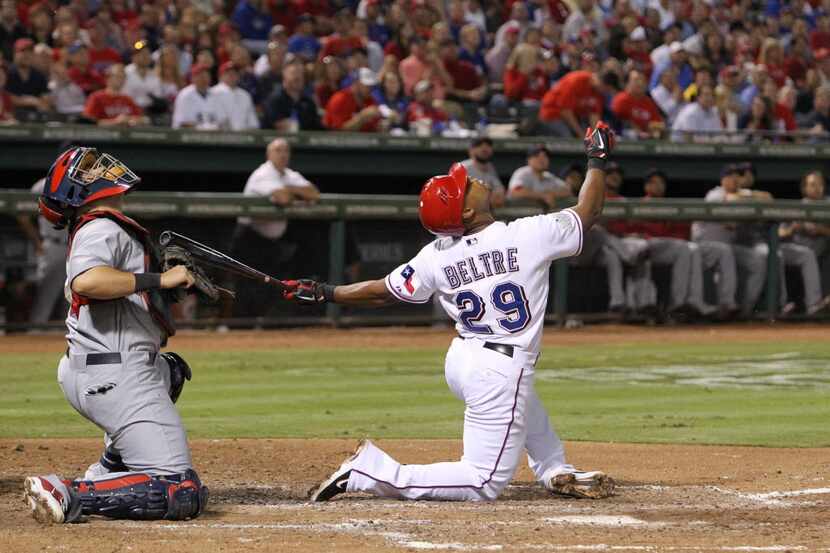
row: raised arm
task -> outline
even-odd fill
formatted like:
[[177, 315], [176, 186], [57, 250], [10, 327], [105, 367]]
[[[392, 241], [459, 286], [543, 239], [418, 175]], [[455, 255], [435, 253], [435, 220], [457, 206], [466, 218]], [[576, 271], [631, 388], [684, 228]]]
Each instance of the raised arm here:
[[583, 230], [588, 230], [601, 215], [605, 196], [605, 165], [608, 159], [614, 143], [613, 133], [603, 122], [599, 122], [594, 129], [587, 129], [584, 141], [588, 162], [588, 170], [579, 194], [577, 204], [572, 210], [581, 218]]
[[286, 288], [283, 294], [285, 299], [295, 301], [302, 304], [312, 304], [335, 303], [345, 305], [365, 307], [377, 307], [392, 304], [398, 301], [389, 291], [383, 279], [366, 281], [345, 285], [333, 285], [306, 279], [282, 281]]

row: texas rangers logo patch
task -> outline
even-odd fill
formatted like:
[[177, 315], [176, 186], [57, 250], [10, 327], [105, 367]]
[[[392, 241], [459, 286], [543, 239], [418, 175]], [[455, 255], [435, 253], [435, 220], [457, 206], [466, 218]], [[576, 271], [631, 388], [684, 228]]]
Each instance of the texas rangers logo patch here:
[[411, 266], [412, 265], [407, 265], [400, 274], [404, 279], [404, 286], [411, 296], [415, 291], [412, 281], [415, 271]]

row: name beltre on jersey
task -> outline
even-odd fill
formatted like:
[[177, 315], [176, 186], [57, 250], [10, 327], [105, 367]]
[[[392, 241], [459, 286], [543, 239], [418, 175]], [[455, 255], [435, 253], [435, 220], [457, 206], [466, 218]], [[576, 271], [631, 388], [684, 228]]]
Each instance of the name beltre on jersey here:
[[453, 264], [442, 267], [442, 271], [451, 289], [455, 289], [461, 286], [490, 277], [520, 271], [517, 257], [519, 248], [511, 247], [504, 250], [497, 249], [481, 253], [458, 261]]

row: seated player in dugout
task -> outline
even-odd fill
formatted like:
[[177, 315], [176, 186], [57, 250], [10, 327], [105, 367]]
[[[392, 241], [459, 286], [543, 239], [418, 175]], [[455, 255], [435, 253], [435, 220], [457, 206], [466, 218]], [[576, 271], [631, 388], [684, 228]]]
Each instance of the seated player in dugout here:
[[458, 335], [451, 343], [445, 362], [445, 378], [452, 392], [465, 403], [463, 455], [460, 461], [423, 465], [401, 464], [368, 440], [362, 441], [353, 455], [313, 492], [312, 501], [325, 501], [343, 492], [366, 492], [389, 498], [480, 501], [497, 499], [512, 478], [525, 451], [536, 480], [553, 493], [600, 499], [613, 494], [615, 482], [601, 471], [581, 471], [566, 462], [564, 449], [534, 388], [534, 368], [539, 356], [552, 260], [579, 255], [584, 229], [590, 228], [601, 214], [605, 195], [604, 168], [613, 144], [613, 136], [603, 123], [586, 131], [585, 144], [589, 168], [575, 208], [519, 219], [508, 224], [495, 221], [490, 209], [490, 188], [470, 176], [462, 164], [454, 164], [447, 175], [432, 177], [421, 190], [419, 214], [423, 226], [438, 238], [383, 279], [338, 286], [309, 280], [287, 281], [284, 297], [305, 304], [335, 303], [356, 306], [381, 306], [397, 302], [426, 303], [436, 293], [443, 308], [456, 324]]
[[27, 477], [24, 482], [25, 496], [34, 517], [42, 523], [78, 522], [85, 515], [99, 515], [112, 518], [181, 520], [198, 517], [208, 502], [208, 491], [194, 470], [183, 423], [174, 405], [191, 373], [188, 364], [174, 352], [158, 353], [175, 331], [169, 311], [172, 290], [193, 286], [194, 276], [182, 265], [162, 273], [148, 231], [123, 213], [123, 196], [141, 181], [124, 163], [93, 148], [74, 147], [61, 154], [48, 172], [39, 205], [41, 214], [57, 228], [68, 229], [69, 245], [65, 291], [71, 306], [66, 321], [68, 347], [58, 366], [58, 382], [67, 400], [79, 413], [105, 431], [105, 450], [99, 461], [91, 465], [82, 478], [70, 481], [54, 474]]

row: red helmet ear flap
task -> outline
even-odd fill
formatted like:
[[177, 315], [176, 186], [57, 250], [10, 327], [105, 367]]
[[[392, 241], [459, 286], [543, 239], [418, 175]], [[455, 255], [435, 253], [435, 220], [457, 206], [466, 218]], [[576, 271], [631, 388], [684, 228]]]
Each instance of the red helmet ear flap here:
[[66, 228], [69, 221], [67, 214], [55, 201], [44, 197], [40, 197], [38, 203], [38, 207], [40, 214], [52, 224], [58, 230]]

